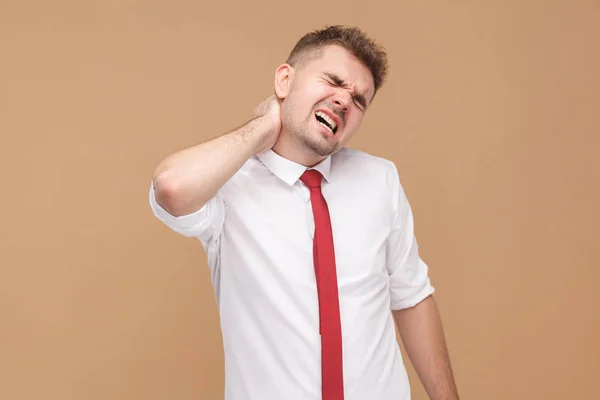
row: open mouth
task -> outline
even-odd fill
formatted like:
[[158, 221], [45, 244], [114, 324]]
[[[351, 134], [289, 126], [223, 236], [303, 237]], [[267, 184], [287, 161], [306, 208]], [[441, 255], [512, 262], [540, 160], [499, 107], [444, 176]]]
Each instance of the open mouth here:
[[322, 112], [318, 111], [315, 114], [317, 121], [335, 135], [337, 131], [337, 125], [329, 116]]

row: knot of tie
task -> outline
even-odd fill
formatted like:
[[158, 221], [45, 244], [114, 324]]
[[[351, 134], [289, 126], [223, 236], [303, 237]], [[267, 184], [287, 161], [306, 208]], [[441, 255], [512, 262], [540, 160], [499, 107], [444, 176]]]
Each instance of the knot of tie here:
[[306, 170], [299, 179], [310, 189], [315, 189], [319, 188], [320, 189], [323, 176], [319, 171], [315, 170]]

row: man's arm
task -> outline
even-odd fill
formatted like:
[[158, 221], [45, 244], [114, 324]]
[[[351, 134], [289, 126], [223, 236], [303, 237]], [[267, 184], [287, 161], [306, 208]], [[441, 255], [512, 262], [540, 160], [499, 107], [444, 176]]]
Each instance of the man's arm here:
[[270, 149], [277, 140], [281, 127], [281, 113], [279, 99], [273, 94], [257, 106], [254, 111], [254, 119], [235, 130], [195, 146], [184, 149], [174, 153], [165, 158], [154, 171], [153, 180], [157, 203], [174, 216], [180, 216], [193, 213], [209, 201], [218, 191], [242, 166], [252, 155]]
[[401, 338], [409, 358], [426, 390], [431, 400], [458, 400], [459, 397], [452, 371], [441, 320], [434, 297], [430, 295], [413, 307], [393, 311], [393, 315], [399, 330]]

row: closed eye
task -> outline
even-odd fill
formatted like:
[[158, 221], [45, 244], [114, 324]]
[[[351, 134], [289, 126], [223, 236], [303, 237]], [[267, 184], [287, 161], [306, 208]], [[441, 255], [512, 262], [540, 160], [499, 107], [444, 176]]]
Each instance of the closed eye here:
[[353, 101], [355, 105], [358, 109], [362, 111], [365, 107], [361, 104], [355, 99], [353, 100], [355, 101]]
[[[347, 84], [340, 78], [334, 74], [326, 73], [327, 81], [330, 85], [338, 87], [343, 87], [341, 88], [347, 87]], [[366, 102], [365, 97], [361, 94], [354, 93], [352, 96], [353, 102], [358, 109], [362, 112], [366, 107]]]

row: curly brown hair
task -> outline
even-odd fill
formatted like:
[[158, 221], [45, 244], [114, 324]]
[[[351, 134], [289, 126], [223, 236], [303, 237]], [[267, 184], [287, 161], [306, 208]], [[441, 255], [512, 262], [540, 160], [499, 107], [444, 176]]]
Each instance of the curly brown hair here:
[[346, 49], [368, 68], [371, 72], [374, 80], [375, 92], [382, 86], [386, 78], [388, 70], [388, 66], [387, 55], [384, 48], [378, 44], [357, 27], [346, 27], [339, 25], [333, 25], [306, 34], [298, 41], [287, 59], [286, 63], [296, 67], [301, 65], [310, 59], [319, 57], [324, 47], [330, 45], [338, 45]]

